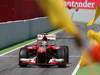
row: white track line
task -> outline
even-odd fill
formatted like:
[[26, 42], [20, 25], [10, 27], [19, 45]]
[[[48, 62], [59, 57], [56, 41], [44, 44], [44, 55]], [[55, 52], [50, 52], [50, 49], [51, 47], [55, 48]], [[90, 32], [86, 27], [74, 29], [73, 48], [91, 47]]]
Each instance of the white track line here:
[[43, 19], [48, 18], [46, 17], [40, 17], [32, 19], [23, 20], [11, 21], [5, 22], [1, 22], [0, 24], [4, 24], [17, 22], [24, 22], [32, 20]]
[[19, 47], [7, 52], [0, 55], [1, 56], [5, 55], [12, 52], [17, 50], [25, 46], [33, 43], [37, 41], [36, 40], [34, 41], [29, 43]]
[[76, 67], [72, 73], [72, 75], [76, 75], [76, 74], [78, 71], [80, 67], [80, 62], [79, 62]]
[[[36, 40], [32, 42], [31, 42], [19, 47], [7, 52], [0, 55], [1, 56], [3, 56], [14, 51], [18, 50], [23, 47], [27, 45], [28, 45], [32, 44], [36, 42]], [[57, 31], [56, 31], [50, 34], [56, 34], [62, 31], [63, 30], [59, 30]]]
[[[80, 62], [79, 62], [72, 73], [72, 75], [76, 75], [76, 74], [80, 67]], [[71, 57], [81, 57], [79, 56], [68, 56]]]

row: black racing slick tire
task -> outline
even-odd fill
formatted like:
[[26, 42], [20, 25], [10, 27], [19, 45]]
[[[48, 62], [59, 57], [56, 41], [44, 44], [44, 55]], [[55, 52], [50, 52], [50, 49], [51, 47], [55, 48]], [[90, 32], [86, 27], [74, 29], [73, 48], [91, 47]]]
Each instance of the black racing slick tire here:
[[29, 57], [28, 52], [28, 50], [24, 48], [21, 48], [19, 52], [19, 66], [22, 67], [27, 67], [27, 64], [23, 64], [20, 60], [22, 58], [28, 58]]
[[58, 50], [58, 56], [59, 58], [63, 58], [64, 59], [64, 63], [62, 64], [60, 64], [57, 66], [62, 67], [66, 67], [66, 64], [70, 63], [69, 62], [69, 50], [68, 46], [61, 46], [61, 48], [62, 49]]

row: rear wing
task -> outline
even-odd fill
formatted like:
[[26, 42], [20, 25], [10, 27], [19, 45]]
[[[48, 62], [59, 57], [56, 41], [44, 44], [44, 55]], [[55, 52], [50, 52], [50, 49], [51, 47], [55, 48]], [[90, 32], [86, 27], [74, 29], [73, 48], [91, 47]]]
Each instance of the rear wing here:
[[56, 40], [56, 35], [54, 34], [48, 34], [46, 35], [42, 34], [38, 34], [37, 37], [38, 40], [42, 40], [44, 36], [46, 36], [48, 40]]

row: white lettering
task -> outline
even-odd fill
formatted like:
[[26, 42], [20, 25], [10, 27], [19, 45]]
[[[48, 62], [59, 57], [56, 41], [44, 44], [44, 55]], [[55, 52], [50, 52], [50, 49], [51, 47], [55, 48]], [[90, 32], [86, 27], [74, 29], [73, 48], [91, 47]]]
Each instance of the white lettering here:
[[86, 9], [86, 7], [90, 8], [94, 8], [95, 6], [95, 2], [77, 2], [73, 1], [71, 2], [65, 2], [65, 5], [67, 5], [71, 7], [85, 7]]
[[91, 5], [92, 9], [95, 5], [95, 3], [92, 3]]

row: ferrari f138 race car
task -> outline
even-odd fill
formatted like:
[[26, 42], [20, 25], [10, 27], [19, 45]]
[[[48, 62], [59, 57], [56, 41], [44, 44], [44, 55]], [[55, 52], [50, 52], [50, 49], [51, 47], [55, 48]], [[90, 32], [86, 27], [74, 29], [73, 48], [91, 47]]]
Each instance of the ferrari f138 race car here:
[[53, 41], [57, 40], [56, 39], [56, 35], [48, 34], [38, 34], [37, 37], [38, 40], [37, 40], [36, 44], [29, 45], [24, 47], [20, 49], [19, 54], [19, 66], [22, 67], [28, 67], [26, 66], [30, 64], [39, 65], [43, 65], [41, 66], [46, 65], [57, 65], [59, 67], [66, 67], [66, 64], [70, 63], [69, 62], [69, 51], [68, 46], [56, 46], [55, 44], [51, 44], [48, 42]]

